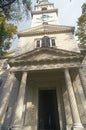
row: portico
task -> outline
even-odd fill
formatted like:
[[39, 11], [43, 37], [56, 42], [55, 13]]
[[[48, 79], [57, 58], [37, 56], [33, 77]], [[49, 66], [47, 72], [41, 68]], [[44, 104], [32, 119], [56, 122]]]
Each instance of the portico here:
[[[75, 97], [76, 93], [75, 89], [77, 89], [77, 86], [75, 82], [76, 78], [79, 73], [79, 68], [81, 67], [80, 60], [79, 54], [77, 54], [65, 51], [59, 50], [58, 51], [53, 48], [41, 48], [43, 49], [38, 49], [30, 53], [27, 53], [24, 55], [16, 57], [14, 60], [10, 60], [10, 64], [12, 65], [10, 72], [11, 70], [14, 74], [15, 72], [15, 77], [19, 80], [20, 84], [18, 95], [17, 102], [12, 123], [12, 128], [13, 130], [20, 129], [33, 129], [37, 130], [46, 129], [50, 129], [63, 130], [72, 130], [70, 129], [77, 130], [82, 130], [84, 129], [83, 125], [81, 121], [81, 118], [79, 114], [79, 107], [81, 107], [77, 105], [77, 98]], [[42, 116], [43, 112], [48, 113], [46, 112], [50, 110], [50, 107], [53, 112], [52, 114], [48, 114], [48, 118], [46, 119], [46, 116]], [[49, 100], [46, 95], [50, 96], [50, 101], [51, 99], [50, 106], [49, 106]], [[45, 60], [43, 57], [43, 53], [45, 52], [44, 57], [45, 55]], [[54, 121], [53, 115], [55, 118], [55, 115], [57, 115], [55, 119]], [[57, 57], [56, 54], [58, 54], [58, 58], [54, 58]], [[83, 104], [83, 109], [85, 106], [85, 104]], [[23, 60], [24, 62], [25, 63], [21, 64]], [[41, 120], [45, 120], [41, 122], [41, 125], [40, 122]], [[39, 58], [39, 54], [41, 58], [40, 60]], [[83, 95], [84, 95], [83, 89], [82, 91]], [[54, 125], [52, 125], [52, 120], [53, 122]], [[39, 102], [44, 102], [43, 104]], [[54, 106], [52, 105], [53, 103], [54, 101]], [[80, 80], [79, 78], [79, 82], [81, 82]], [[82, 87], [82, 83], [81, 86], [79, 87]], [[28, 56], [29, 60], [27, 58]], [[77, 94], [80, 95], [80, 93]], [[85, 97], [82, 98], [85, 99]], [[34, 58], [31, 57], [33, 56]], [[52, 61], [51, 59], [52, 56]]]
[[[49, 100], [46, 99], [45, 101], [43, 98], [43, 95], [41, 99], [40, 93], [46, 92], [49, 97], [49, 91], [50, 93], [54, 92], [54, 95], [52, 98], [52, 94], [51, 95], [51, 101], [55, 95], [56, 92], [56, 102], [54, 110], [53, 108], [54, 106], [51, 107], [55, 113], [56, 115], [56, 111], [58, 116], [53, 124], [55, 124], [55, 122], [57, 122], [56, 125], [58, 126], [51, 126], [51, 129], [55, 129], [60, 130], [64, 129], [64, 130], [68, 129], [71, 130], [73, 127], [73, 130], [84, 130], [83, 125], [80, 118], [79, 111], [77, 105], [77, 101], [75, 97], [75, 93], [72, 85], [73, 83], [71, 79], [71, 75], [73, 70], [74, 72], [76, 70], [76, 68], [66, 68], [62, 69], [58, 69], [52, 70], [54, 69], [48, 70], [33, 71], [21, 72], [19, 71], [14, 74], [16, 74], [21, 73], [21, 77], [20, 84], [18, 99], [17, 105], [15, 109], [15, 111], [13, 123], [12, 128], [13, 130], [18, 129], [36, 129], [34, 130], [40, 129], [38, 130], [45, 129], [49, 129], [49, 124], [47, 124], [47, 128], [44, 128], [46, 126], [44, 124], [41, 124], [41, 126], [39, 126], [40, 124], [38, 123], [43, 119], [40, 119], [44, 117], [40, 116], [39, 111], [43, 113], [44, 110], [45, 112], [45, 108], [48, 109], [46, 108], [50, 109], [49, 106], [47, 106], [47, 104], [49, 105]], [[45, 103], [43, 104], [45, 105], [43, 109], [41, 107], [44, 105], [39, 102], [43, 102], [43, 99]], [[47, 119], [47, 121], [41, 123], [48, 123], [49, 119]], [[66, 101], [66, 107], [65, 104], [65, 99]], [[44, 96], [46, 98], [47, 98], [45, 94]], [[77, 72], [74, 73], [77, 75]], [[65, 94], [66, 92], [66, 96], [64, 96]], [[65, 109], [69, 109], [68, 111]], [[43, 125], [43, 128], [40, 127], [42, 127], [42, 125]], [[50, 103], [51, 105], [53, 104], [51, 103]], [[67, 98], [65, 97], [68, 96]], [[46, 118], [45, 116], [44, 119]], [[78, 69], [77, 67], [77, 71]], [[46, 102], [48, 101], [48, 103]], [[51, 114], [50, 116], [52, 116]], [[54, 100], [55, 101], [55, 98]], [[54, 113], [53, 114], [54, 116]]]

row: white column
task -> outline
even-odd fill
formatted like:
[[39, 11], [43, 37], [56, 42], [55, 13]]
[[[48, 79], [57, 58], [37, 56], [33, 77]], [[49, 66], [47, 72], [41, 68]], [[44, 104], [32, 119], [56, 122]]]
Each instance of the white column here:
[[86, 83], [85, 79], [86, 81], [85, 77], [82, 76], [84, 76], [82, 71], [80, 67], [79, 69], [79, 74], [82, 86], [84, 91], [84, 92], [86, 98], [86, 86], [85, 81]]
[[82, 130], [83, 128], [82, 124], [81, 123], [79, 114], [77, 106], [75, 97], [73, 89], [71, 80], [70, 75], [68, 69], [65, 69], [64, 71], [66, 83], [68, 93], [70, 104], [72, 114], [74, 126], [73, 124], [73, 130]]
[[13, 125], [12, 129], [19, 129], [17, 130], [21, 129], [22, 125], [22, 115], [24, 107], [24, 100], [25, 92], [26, 84], [27, 76], [27, 72], [23, 72], [21, 81], [20, 86], [18, 98], [17, 106], [15, 112], [14, 118]]
[[8, 104], [11, 92], [13, 85], [14, 82], [13, 82], [15, 78], [14, 73], [10, 73], [12, 74], [9, 74], [6, 82], [4, 86], [3, 91], [1, 96], [0, 107], [0, 128], [1, 128], [4, 121], [5, 116]]
[[82, 108], [84, 108], [84, 111], [85, 115], [83, 116], [86, 116], [86, 100], [84, 91], [82, 85], [81, 81], [80, 76], [81, 75], [77, 74], [75, 80], [75, 84], [78, 90], [79, 95], [82, 103]]

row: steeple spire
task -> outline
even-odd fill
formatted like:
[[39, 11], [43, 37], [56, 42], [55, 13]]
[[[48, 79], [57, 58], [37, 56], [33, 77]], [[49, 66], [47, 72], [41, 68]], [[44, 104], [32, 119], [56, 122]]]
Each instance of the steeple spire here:
[[38, 2], [39, 4], [48, 2], [48, 0], [37, 0], [37, 4]]

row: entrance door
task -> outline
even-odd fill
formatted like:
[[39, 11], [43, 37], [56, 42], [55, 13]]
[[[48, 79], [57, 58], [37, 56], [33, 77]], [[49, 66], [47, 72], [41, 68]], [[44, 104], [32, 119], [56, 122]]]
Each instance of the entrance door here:
[[56, 91], [54, 90], [40, 90], [39, 93], [39, 105], [38, 120], [39, 118], [38, 123], [38, 130], [60, 130], [59, 122], [58, 109], [56, 95]]

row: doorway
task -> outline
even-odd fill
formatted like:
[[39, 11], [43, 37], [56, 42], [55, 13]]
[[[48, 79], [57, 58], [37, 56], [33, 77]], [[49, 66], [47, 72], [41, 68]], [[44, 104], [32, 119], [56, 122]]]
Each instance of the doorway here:
[[56, 90], [40, 90], [39, 93], [39, 102], [38, 106], [39, 104], [38, 117], [38, 130], [60, 130], [59, 120], [58, 109], [57, 101]]

